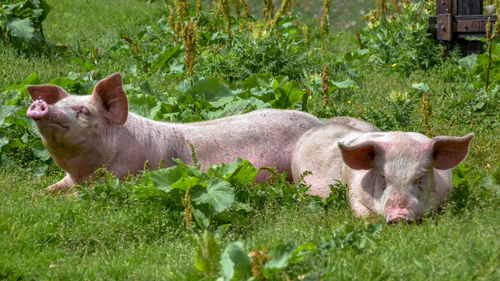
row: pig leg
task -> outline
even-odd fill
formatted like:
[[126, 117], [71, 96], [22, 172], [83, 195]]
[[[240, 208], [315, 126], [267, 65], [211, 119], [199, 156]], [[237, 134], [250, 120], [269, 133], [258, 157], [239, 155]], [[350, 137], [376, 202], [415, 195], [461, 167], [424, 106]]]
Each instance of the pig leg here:
[[52, 194], [61, 192], [65, 192], [67, 191], [75, 184], [74, 181], [68, 173], [67, 173], [65, 177], [61, 180], [51, 185], [44, 189], [38, 191], [33, 194], [33, 197], [37, 197], [44, 194]]

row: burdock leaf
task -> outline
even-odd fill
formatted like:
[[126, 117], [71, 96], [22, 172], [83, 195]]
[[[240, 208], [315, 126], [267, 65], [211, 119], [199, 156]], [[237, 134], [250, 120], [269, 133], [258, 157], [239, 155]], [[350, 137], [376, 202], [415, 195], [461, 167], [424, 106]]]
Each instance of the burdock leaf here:
[[243, 249], [243, 246], [241, 242], [234, 242], [228, 245], [221, 257], [221, 274], [224, 280], [247, 280], [247, 278], [251, 276], [251, 263], [250, 259]]
[[15, 37], [25, 42], [29, 42], [33, 39], [34, 33], [35, 30], [31, 21], [29, 18], [21, 19], [15, 18], [12, 20], [7, 22], [7, 30], [9, 34], [13, 37]]
[[194, 203], [201, 204], [209, 204], [213, 209], [217, 213], [221, 212], [228, 208], [233, 204], [235, 196], [234, 191], [231, 185], [226, 181], [216, 178], [211, 178], [208, 184], [205, 192], [192, 190], [192, 199]]

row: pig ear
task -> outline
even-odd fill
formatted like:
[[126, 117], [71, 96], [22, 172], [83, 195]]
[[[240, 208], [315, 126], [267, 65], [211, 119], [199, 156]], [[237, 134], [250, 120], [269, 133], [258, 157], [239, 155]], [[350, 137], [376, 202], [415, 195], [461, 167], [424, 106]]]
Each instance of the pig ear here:
[[470, 142], [474, 134], [468, 134], [467, 136], [461, 137], [439, 136], [432, 138], [434, 143], [433, 148], [433, 154], [434, 168], [442, 170], [445, 170], [453, 168], [459, 164], [460, 162], [464, 160], [468, 152]]
[[66, 97], [70, 95], [64, 90], [60, 87], [56, 85], [26, 85], [27, 90], [34, 101], [40, 99], [44, 100], [48, 104], [53, 104]]
[[373, 141], [369, 141], [354, 145], [346, 145], [342, 143], [337, 143], [341, 151], [344, 162], [351, 168], [357, 170], [366, 170], [370, 169], [374, 167], [374, 159], [377, 152], [377, 146]]
[[116, 124], [122, 125], [126, 122], [128, 115], [128, 103], [127, 98], [122, 88], [122, 81], [120, 73], [115, 73], [106, 78], [105, 78], [98, 82], [94, 89], [92, 96], [93, 100], [101, 103], [105, 110], [104, 117], [112, 122]]

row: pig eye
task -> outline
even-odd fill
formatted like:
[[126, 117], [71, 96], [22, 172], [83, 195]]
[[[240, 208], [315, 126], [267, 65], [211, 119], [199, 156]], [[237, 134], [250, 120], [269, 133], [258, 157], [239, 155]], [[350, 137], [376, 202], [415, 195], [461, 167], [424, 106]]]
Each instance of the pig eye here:
[[76, 113], [77, 114], [77, 118], [84, 117], [88, 116], [90, 114], [89, 110], [85, 107], [79, 107], [77, 108], [73, 108], [73, 109]]
[[426, 178], [425, 176], [418, 178], [415, 182], [415, 184], [418, 188], [419, 190], [423, 190], [424, 184], [425, 186]]
[[379, 185], [382, 190], [384, 190], [385, 189], [387, 184], [386, 179], [384, 175], [380, 175], [379, 180]]

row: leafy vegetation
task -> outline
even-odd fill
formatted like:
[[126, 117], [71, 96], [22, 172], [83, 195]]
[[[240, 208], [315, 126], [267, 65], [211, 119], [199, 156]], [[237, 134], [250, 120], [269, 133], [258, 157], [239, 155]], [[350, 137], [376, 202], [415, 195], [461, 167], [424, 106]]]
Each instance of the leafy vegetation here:
[[42, 23], [45, 19], [50, 10], [50, 8], [44, 0], [30, 0], [26, 1], [2, 1], [2, 5], [0, 7], [0, 32], [2, 33], [2, 37], [13, 45], [23, 50], [43, 48], [47, 44], [45, 38], [42, 27]]
[[[386, 4], [382, 7], [372, 12], [368, 15], [368, 23], [361, 33], [360, 44], [375, 54], [372, 60], [375, 63], [379, 61], [383, 63], [393, 65], [396, 69], [407, 72], [417, 69], [426, 69], [439, 64], [443, 61], [443, 47], [427, 36], [428, 30], [428, 18], [435, 10], [435, 1], [422, 1], [396, 1], [390, 4]], [[379, 1], [385, 3], [387, 1]]]
[[[359, 17], [358, 2], [366, 12], [373, 1], [352, 1], [345, 3], [306, 1], [279, 6], [271, 1], [185, 1], [154, 1], [122, 0], [111, 4], [107, 1], [48, 0], [44, 1], [11, 1], [0, 6], [0, 29], [4, 40], [0, 42], [0, 195], [0, 279], [16, 279], [252, 280], [446, 280], [499, 280], [500, 171], [499, 44], [497, 36], [484, 39], [486, 53], [461, 58], [455, 49], [445, 58], [440, 45], [427, 38], [427, 16], [434, 10], [430, 1], [380, 1], [379, 10], [369, 13], [358, 42], [352, 29], [332, 33], [350, 25], [343, 16]], [[346, 115], [364, 119], [384, 130], [410, 130], [433, 135], [463, 135], [473, 131], [475, 135], [468, 159], [453, 171], [454, 189], [447, 204], [417, 225], [401, 224], [385, 227], [377, 217], [364, 221], [354, 218], [348, 205], [346, 184], [335, 183], [327, 200], [306, 195], [307, 185], [286, 183], [286, 176], [264, 166], [270, 177], [268, 181], [255, 185], [256, 166], [243, 159], [200, 170], [193, 150], [194, 166], [177, 161], [177, 166], [142, 173], [121, 181], [103, 169], [96, 177], [76, 188], [76, 196], [31, 198], [31, 194], [63, 177], [40, 141], [35, 125], [24, 115], [31, 100], [24, 86], [28, 84], [54, 83], [75, 94], [89, 94], [98, 80], [115, 71], [121, 72], [131, 111], [155, 120], [181, 122], [207, 120], [271, 107], [307, 111], [321, 118]], [[47, 41], [60, 42], [69, 46], [60, 52], [38, 52]]]

